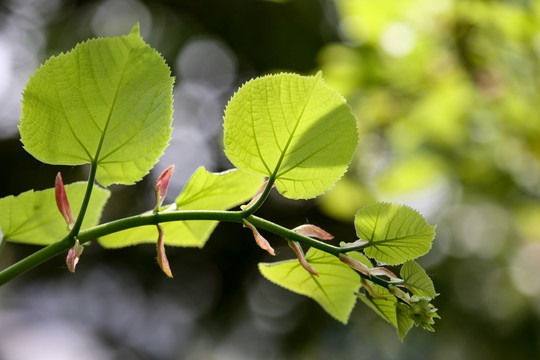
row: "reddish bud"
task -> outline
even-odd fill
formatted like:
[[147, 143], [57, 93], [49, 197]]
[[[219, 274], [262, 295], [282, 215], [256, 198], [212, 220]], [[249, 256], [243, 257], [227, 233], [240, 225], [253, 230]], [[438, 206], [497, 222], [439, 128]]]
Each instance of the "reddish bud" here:
[[265, 250], [272, 255], [276, 255], [274, 250], [266, 239], [262, 236], [254, 226], [248, 222], [244, 220], [244, 227], [251, 229], [256, 242], [263, 250]]
[[174, 170], [174, 165], [171, 165], [165, 170], [160, 174], [156, 181], [155, 189], [156, 197], [156, 205], [154, 210], [157, 211], [162, 204], [166, 194], [170, 179]]
[[401, 299], [406, 302], [410, 304], [412, 303], [412, 301], [409, 295], [402, 290], [395, 286], [391, 284], [390, 284], [388, 288], [388, 291], [393, 295], [396, 297]]
[[352, 268], [369, 277], [371, 277], [370, 270], [366, 265], [359, 261], [347, 255], [343, 254], [339, 254], [339, 260], [348, 265]]
[[330, 240], [334, 238], [335, 237], [324, 230], [314, 225], [309, 224], [305, 224], [300, 226], [299, 226], [292, 230], [299, 234], [304, 236], [316, 238], [322, 240]]
[[362, 284], [371, 297], [378, 299], [388, 300], [387, 299], [387, 298], [377, 293], [369, 283], [364, 279], [361, 280]]
[[66, 260], [66, 264], [70, 272], [74, 273], [77, 264], [84, 249], [84, 248], [79, 242], [77, 238], [75, 244], [70, 250], [69, 249]]
[[308, 263], [306, 259], [303, 251], [299, 243], [295, 241], [288, 241], [289, 246], [293, 249], [296, 254], [300, 264], [306, 270], [310, 273], [318, 277], [319, 277], [319, 275], [317, 271]]
[[371, 274], [371, 275], [378, 276], [388, 276], [389, 278], [393, 278], [397, 279], [398, 277], [391, 271], [383, 267], [376, 267], [369, 270]]
[[166, 254], [164, 244], [164, 235], [163, 228], [159, 225], [157, 225], [158, 233], [158, 238], [156, 246], [157, 250], [157, 257], [158, 263], [161, 269], [169, 278], [173, 277], [169, 264]]
[[74, 217], [68, 201], [61, 175], [60, 171], [56, 176], [55, 183], [55, 195], [57, 206], [60, 212], [64, 218], [70, 230], [72, 229], [75, 222], [75, 218]]

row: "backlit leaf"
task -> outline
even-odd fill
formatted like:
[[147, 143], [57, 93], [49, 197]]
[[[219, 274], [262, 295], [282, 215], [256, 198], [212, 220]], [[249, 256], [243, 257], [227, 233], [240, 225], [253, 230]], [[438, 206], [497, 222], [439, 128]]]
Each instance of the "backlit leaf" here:
[[387, 321], [397, 328], [397, 322], [396, 311], [397, 301], [395, 297], [386, 289], [373, 283], [372, 288], [383, 298], [375, 298], [369, 295], [369, 293], [361, 293], [357, 294], [359, 298], [380, 316]]
[[405, 206], [382, 203], [365, 206], [356, 213], [355, 224], [357, 234], [360, 238], [369, 242], [370, 246], [364, 250], [367, 256], [383, 263], [395, 265], [414, 259], [427, 253], [431, 247], [432, 241], [435, 235], [435, 227], [429, 225], [426, 221], [417, 211]]
[[170, 75], [170, 70], [160, 55], [143, 41], [136, 25], [128, 36], [93, 39], [77, 45], [72, 51], [50, 58], [29, 80], [23, 94], [20, 131], [22, 143], [28, 152], [42, 162], [53, 164], [78, 165], [94, 162], [98, 163], [97, 181], [104, 186], [115, 183], [130, 184], [142, 178], [153, 166], [167, 145], [170, 137], [172, 116], [172, 91], [173, 79]]
[[400, 274], [405, 283], [407, 287], [412, 293], [421, 297], [427, 297], [433, 299], [438, 295], [436, 292], [432, 281], [420, 265], [413, 261], [407, 261], [401, 268]]
[[414, 323], [410, 316], [407, 308], [401, 306], [395, 296], [392, 295], [388, 290], [381, 286], [374, 284], [373, 283], [372, 288], [381, 298], [374, 298], [367, 292], [357, 294], [360, 299], [380, 316], [396, 328], [400, 340], [404, 340], [403, 339]]
[[401, 341], [403, 341], [404, 337], [413, 326], [414, 322], [410, 315], [410, 310], [407, 305], [403, 304], [397, 304], [396, 309], [396, 315], [397, 329], [398, 335]]
[[342, 97], [323, 82], [321, 72], [315, 76], [307, 77], [291, 74], [282, 74], [263, 77], [252, 80], [243, 85], [232, 98], [226, 108], [224, 120], [224, 142], [226, 155], [237, 168], [257, 175], [276, 178], [276, 186], [279, 192], [285, 196], [294, 199], [315, 197], [327, 191], [343, 174], [346, 170], [357, 144], [358, 136], [355, 119]]
[[[175, 201], [178, 210], [226, 210], [245, 202], [251, 198], [263, 183], [263, 179], [236, 169], [220, 173], [211, 173], [201, 166], [192, 176], [182, 192]], [[217, 221], [201, 221], [179, 221], [162, 223], [164, 234], [164, 245], [190, 247], [203, 247], [218, 223]], [[145, 243], [155, 243], [157, 239], [157, 233], [155, 225], [148, 225], [129, 229], [114, 233], [101, 238], [99, 243], [108, 248], [116, 248]]]
[[[66, 223], [56, 204], [54, 187], [41, 191], [28, 191], [16, 196], [10, 196], [0, 199], [0, 227], [7, 241], [39, 245], [48, 245], [61, 239], [69, 233]], [[92, 227], [98, 224], [103, 209], [110, 194], [108, 190], [95, 185], [92, 194], [82, 225], [82, 230]], [[87, 182], [77, 182], [65, 186], [66, 194], [76, 217], [82, 204]]]
[[259, 263], [259, 269], [262, 275], [270, 281], [296, 293], [310, 297], [322, 306], [325, 311], [342, 323], [347, 323], [351, 312], [356, 302], [356, 293], [361, 286], [359, 275], [341, 262], [334, 256], [312, 247], [305, 256], [310, 265], [314, 267], [320, 276], [316, 277], [303, 268], [296, 259], [273, 263]]

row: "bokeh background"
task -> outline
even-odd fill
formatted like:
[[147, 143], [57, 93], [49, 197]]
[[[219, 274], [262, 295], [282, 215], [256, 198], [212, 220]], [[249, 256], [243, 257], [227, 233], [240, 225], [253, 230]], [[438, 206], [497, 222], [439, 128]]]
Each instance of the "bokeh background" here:
[[[432, 334], [414, 327], [401, 344], [393, 328], [359, 302], [347, 327], [329, 317], [314, 302], [270, 284], [257, 273], [257, 262], [272, 260], [255, 245], [247, 229], [222, 223], [204, 249], [167, 248], [175, 279], [167, 279], [157, 267], [153, 245], [106, 251], [97, 244], [87, 247], [75, 275], [69, 274], [62, 255], [0, 288], [0, 359], [198, 359], [535, 359], [540, 355], [540, 2], [532, 0], [511, 1], [481, 0], [271, 0], [137, 1], [17, 0], [0, 2], [0, 197], [53, 186], [55, 174], [61, 169], [66, 183], [85, 178], [88, 169], [43, 165], [24, 152], [18, 139], [21, 92], [30, 75], [50, 56], [70, 50], [77, 43], [91, 37], [127, 34], [138, 20], [143, 38], [163, 55], [176, 76], [174, 126], [172, 142], [153, 173], [134, 187], [117, 186], [104, 215], [104, 221], [145, 211], [153, 206], [152, 184], [157, 174], [171, 164], [177, 165], [168, 199], [173, 200], [198, 165], [217, 172], [232, 167], [222, 152], [222, 117], [224, 106], [237, 87], [250, 78], [283, 70], [310, 75], [321, 69], [326, 82], [344, 95], [357, 117], [361, 140], [349, 172], [331, 191], [316, 200], [291, 202], [274, 194], [260, 214], [290, 227], [308, 222], [318, 224], [345, 242], [355, 238], [352, 220], [356, 209], [373, 201], [389, 201], [407, 204], [421, 211], [438, 230], [432, 251], [419, 260], [432, 277], [440, 296], [434, 301], [442, 317]], [[2, 268], [34, 251], [38, 247], [8, 244], [0, 255]], [[283, 259], [294, 256], [281, 239], [268, 236]]]

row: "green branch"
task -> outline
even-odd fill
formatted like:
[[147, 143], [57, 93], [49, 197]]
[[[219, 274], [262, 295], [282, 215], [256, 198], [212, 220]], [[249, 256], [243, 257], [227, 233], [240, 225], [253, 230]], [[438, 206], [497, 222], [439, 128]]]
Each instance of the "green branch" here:
[[[216, 211], [195, 210], [191, 211], [176, 211], [157, 213], [146, 213], [109, 222], [79, 232], [77, 237], [82, 244], [106, 235], [135, 227], [147, 225], [155, 225], [166, 222], [194, 220], [209, 220], [242, 223], [244, 218], [257, 228], [267, 231], [291, 241], [297, 241], [303, 244], [326, 252], [338, 257], [340, 253], [352, 251], [354, 246], [342, 248], [308, 237], [299, 234], [294, 231], [262, 218], [252, 215], [245, 218], [243, 211]], [[0, 286], [30, 270], [40, 264], [70, 249], [73, 245], [73, 234], [71, 233], [56, 243], [51, 244], [14, 264], [0, 272]], [[386, 288], [392, 283], [373, 276], [365, 278]]]
[[256, 212], [262, 205], [266, 200], [269, 195], [270, 192], [274, 185], [275, 181], [275, 177], [271, 176], [268, 180], [264, 189], [261, 195], [253, 205], [246, 209], [242, 211], [243, 217], [246, 218], [250, 216]]
[[87, 185], [84, 197], [75, 223], [68, 236], [71, 240], [72, 245], [74, 244], [75, 240], [79, 233], [89, 204], [92, 192], [94, 185], [95, 178], [97, 170], [97, 162], [93, 161], [91, 164], [89, 176]]

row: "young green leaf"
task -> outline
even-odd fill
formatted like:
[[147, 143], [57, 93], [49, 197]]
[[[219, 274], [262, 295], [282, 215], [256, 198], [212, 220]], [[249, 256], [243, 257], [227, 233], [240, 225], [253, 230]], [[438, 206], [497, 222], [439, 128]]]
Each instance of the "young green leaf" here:
[[380, 262], [392, 265], [400, 264], [426, 254], [429, 250], [435, 234], [435, 227], [429, 225], [426, 221], [417, 211], [405, 206], [382, 203], [365, 206], [356, 213], [355, 224], [357, 234], [360, 238], [369, 242], [369, 246], [364, 250], [366, 255]]
[[[263, 179], [236, 169], [220, 173], [211, 173], [201, 166], [193, 175], [174, 203], [178, 210], [225, 210], [238, 205], [250, 199], [262, 184]], [[203, 247], [218, 223], [217, 221], [175, 221], [161, 224], [165, 234], [164, 245], [190, 247]], [[102, 237], [99, 241], [106, 248], [116, 248], [145, 243], [156, 243], [156, 228], [154, 224], [125, 230]]]
[[438, 295], [436, 292], [432, 281], [420, 265], [413, 261], [407, 261], [401, 268], [400, 274], [405, 283], [407, 287], [412, 293], [421, 297], [427, 297], [433, 299]]
[[381, 286], [374, 284], [373, 283], [372, 287], [375, 292], [381, 297], [379, 298], [375, 298], [368, 294], [370, 293], [357, 293], [358, 297], [373, 310], [380, 316], [387, 321], [397, 328], [397, 321], [396, 312], [397, 300], [388, 290]]
[[405, 304], [400, 304], [394, 296], [385, 288], [375, 284], [372, 285], [373, 290], [377, 293], [379, 298], [374, 298], [367, 292], [357, 294], [360, 299], [380, 316], [396, 328], [399, 337], [403, 342], [403, 339], [414, 323], [409, 314], [406, 308], [401, 308], [401, 305], [407, 306]]
[[414, 322], [410, 315], [410, 310], [408, 306], [402, 303], [396, 303], [396, 315], [397, 329], [398, 335], [401, 341], [403, 341], [404, 337], [413, 326]]
[[128, 36], [93, 39], [77, 45], [72, 51], [49, 59], [29, 80], [23, 94], [20, 131], [22, 143], [28, 152], [42, 162], [53, 164], [78, 165], [94, 162], [98, 164], [97, 181], [105, 187], [113, 183], [132, 184], [149, 172], [167, 145], [170, 137], [172, 116], [172, 91], [173, 79], [170, 75], [170, 70], [160, 55], [143, 41], [136, 25]]
[[[6, 239], [12, 242], [40, 245], [48, 245], [59, 240], [68, 234], [66, 223], [55, 202], [55, 189], [51, 188], [41, 191], [27, 191], [15, 197], [11, 196], [0, 199], [0, 227]], [[82, 224], [82, 229], [90, 228], [98, 224], [103, 209], [110, 194], [108, 190], [95, 185], [84, 220]], [[86, 187], [86, 182], [78, 182], [64, 186], [72, 208], [76, 211], [81, 207]]]
[[314, 267], [320, 276], [317, 277], [306, 271], [296, 259], [273, 263], [259, 263], [259, 269], [262, 275], [272, 282], [296, 293], [310, 297], [322, 306], [326, 312], [341, 322], [346, 324], [356, 301], [356, 293], [360, 287], [360, 276], [332, 255], [311, 247], [306, 255], [306, 259], [310, 265]]
[[243, 85], [232, 98], [226, 108], [224, 119], [224, 142], [226, 155], [237, 168], [261, 176], [273, 177], [278, 191], [286, 197], [295, 199], [316, 197], [329, 189], [345, 172], [357, 145], [358, 135], [355, 119], [342, 97], [323, 82], [321, 72], [315, 76], [307, 77], [291, 74], [272, 75], [252, 80]]

